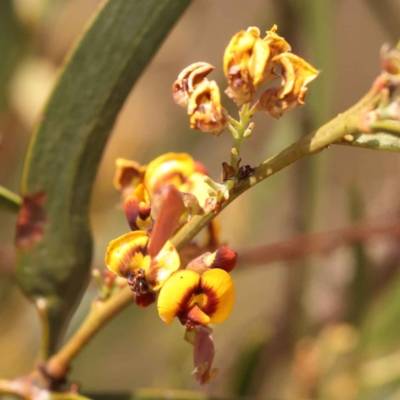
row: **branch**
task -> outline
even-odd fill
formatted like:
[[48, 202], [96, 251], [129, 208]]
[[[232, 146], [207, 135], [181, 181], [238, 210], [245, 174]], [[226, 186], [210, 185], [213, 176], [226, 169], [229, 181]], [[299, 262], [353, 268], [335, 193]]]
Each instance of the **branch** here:
[[[324, 149], [344, 136], [358, 132], [357, 125], [360, 112], [365, 109], [376, 107], [381, 97], [380, 92], [385, 83], [379, 77], [370, 90], [358, 103], [323, 126], [316, 131], [302, 138], [278, 154], [267, 160], [257, 167], [251, 176], [242, 180], [232, 192], [228, 201], [223, 204], [221, 211], [248, 189], [279, 171], [285, 167], [306, 156], [314, 154]], [[132, 303], [132, 294], [129, 287], [125, 287], [118, 293], [105, 302], [95, 301], [89, 315], [78, 330], [60, 351], [51, 357], [45, 366], [47, 374], [54, 379], [62, 379], [66, 374], [71, 362], [89, 340], [112, 318]], [[204, 216], [196, 216], [178, 232], [172, 240], [175, 247], [179, 250], [192, 241], [199, 231], [209, 224], [218, 214], [211, 213]]]
[[367, 241], [378, 236], [383, 236], [400, 237], [400, 220], [396, 223], [382, 226], [373, 226], [367, 223], [361, 223], [348, 227], [321, 233], [317, 233], [298, 235], [280, 242], [264, 245], [245, 248], [239, 251], [240, 257], [240, 262], [244, 264], [266, 264], [281, 261], [287, 261], [309, 256], [316, 253], [325, 253], [330, 252], [342, 246]]

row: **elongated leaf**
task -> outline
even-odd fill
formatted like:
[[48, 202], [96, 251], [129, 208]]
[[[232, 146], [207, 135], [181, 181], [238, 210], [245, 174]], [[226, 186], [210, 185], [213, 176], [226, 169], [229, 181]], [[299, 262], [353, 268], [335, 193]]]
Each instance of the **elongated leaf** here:
[[31, 208], [22, 207], [20, 217], [23, 225], [17, 227], [18, 270], [17, 277], [22, 289], [35, 303], [42, 316], [45, 330], [44, 356], [48, 356], [57, 347], [60, 337], [88, 282], [92, 251], [92, 242], [88, 218], [88, 207], [92, 185], [104, 147], [117, 115], [132, 87], [170, 29], [189, 4], [189, 0], [109, 0], [103, 2], [98, 12], [81, 39], [70, 55], [46, 107], [41, 122], [34, 133], [25, 162], [21, 193]]

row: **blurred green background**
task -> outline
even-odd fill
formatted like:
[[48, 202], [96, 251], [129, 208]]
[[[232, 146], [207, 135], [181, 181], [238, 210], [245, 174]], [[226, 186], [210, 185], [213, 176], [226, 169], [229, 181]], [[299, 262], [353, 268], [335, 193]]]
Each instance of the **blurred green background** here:
[[[237, 293], [236, 305], [228, 321], [215, 329], [217, 378], [208, 386], [200, 387], [190, 375], [192, 368], [192, 347], [183, 341], [183, 329], [177, 322], [167, 327], [158, 316], [154, 306], [144, 310], [132, 306], [100, 333], [74, 363], [71, 378], [81, 383], [84, 391], [131, 391], [143, 388], [195, 390], [215, 397], [254, 396], [262, 398], [400, 399], [400, 309], [400, 244], [399, 227], [377, 236], [367, 229], [362, 241], [338, 246], [333, 238], [329, 247], [305, 259], [249, 262], [249, 247], [284, 241], [308, 231], [322, 232], [359, 223], [380, 227], [400, 225], [399, 159], [397, 154], [333, 146], [329, 150], [287, 168], [240, 197], [221, 214], [221, 240], [239, 252], [239, 263], [233, 274]], [[231, 141], [228, 132], [217, 137], [190, 130], [187, 114], [172, 101], [171, 87], [179, 72], [192, 62], [206, 61], [217, 67], [211, 76], [224, 89], [226, 84], [222, 71], [222, 53], [233, 34], [250, 26], [258, 26], [263, 32], [278, 24], [278, 32], [290, 42], [294, 51], [322, 72], [311, 85], [305, 107], [286, 114], [281, 120], [274, 120], [266, 115], [255, 115], [256, 129], [243, 148], [243, 164], [256, 165], [353, 104], [366, 92], [379, 72], [379, 50], [386, 41], [394, 45], [400, 37], [400, 18], [400, 0], [374, 0], [251, 0], [196, 0], [173, 30], [132, 92], [120, 114], [102, 161], [92, 198], [91, 215], [95, 241], [95, 266], [102, 269], [105, 249], [109, 241], [129, 230], [124, 215], [117, 207], [120, 198], [112, 184], [116, 157], [132, 158], [144, 165], [166, 151], [187, 152], [206, 165], [213, 179], [220, 179], [221, 163], [229, 160]], [[1, 0], [0, 5], [0, 184], [17, 192], [24, 158], [30, 137], [66, 53], [98, 5], [99, 0]], [[0, 214], [0, 377], [11, 377], [27, 373], [36, 359], [40, 344], [39, 320], [34, 310], [15, 285], [13, 244], [15, 216]], [[97, 290], [91, 285], [70, 327], [72, 333], [85, 316]], [[236, 112], [234, 104], [224, 95], [223, 104], [234, 117]]]

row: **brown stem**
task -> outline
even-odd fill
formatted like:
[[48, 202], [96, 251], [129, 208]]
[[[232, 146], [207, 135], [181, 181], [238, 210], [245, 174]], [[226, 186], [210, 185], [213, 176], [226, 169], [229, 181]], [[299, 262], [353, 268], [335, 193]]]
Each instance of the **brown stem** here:
[[[382, 78], [378, 78], [368, 93], [353, 107], [338, 116], [314, 132], [302, 138], [280, 153], [262, 163], [255, 170], [254, 174], [240, 182], [236, 189], [234, 189], [229, 199], [223, 206], [221, 210], [228, 206], [235, 199], [248, 189], [279, 171], [285, 167], [306, 156], [317, 153], [345, 135], [356, 133], [360, 111], [367, 108], [372, 108], [378, 104], [380, 97], [380, 91], [385, 85]], [[132, 294], [129, 288], [125, 287], [118, 293], [105, 302], [96, 301], [86, 319], [78, 330], [60, 350], [49, 359], [46, 365], [46, 373], [55, 379], [60, 379], [67, 373], [70, 363], [92, 337], [116, 315], [132, 303]], [[178, 232], [172, 240], [173, 244], [179, 250], [189, 243], [201, 229], [208, 225], [217, 214], [209, 214], [205, 216], [196, 216]]]
[[348, 245], [369, 240], [374, 237], [384, 235], [394, 237], [400, 236], [400, 221], [393, 224], [382, 226], [372, 226], [366, 223], [358, 224], [348, 227], [321, 233], [317, 233], [298, 235], [283, 241], [266, 245], [250, 247], [239, 250], [241, 264], [251, 265], [266, 264], [276, 262], [294, 260], [314, 254], [330, 252], [344, 245]]

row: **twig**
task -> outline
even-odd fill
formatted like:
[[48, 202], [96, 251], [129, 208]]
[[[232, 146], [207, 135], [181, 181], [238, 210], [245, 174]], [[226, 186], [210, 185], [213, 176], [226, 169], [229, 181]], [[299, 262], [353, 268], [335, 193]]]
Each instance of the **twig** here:
[[238, 251], [240, 255], [240, 262], [246, 266], [251, 265], [265, 264], [276, 262], [294, 260], [314, 254], [319, 253], [328, 253], [342, 246], [367, 241], [378, 236], [383, 236], [400, 237], [400, 220], [396, 223], [382, 226], [375, 226], [365, 223], [358, 224], [348, 227], [321, 233], [315, 233], [298, 235], [283, 241], [266, 245], [256, 246], [245, 248]]
[[[384, 85], [384, 81], [378, 79], [368, 93], [354, 106], [344, 113], [339, 115], [316, 131], [299, 140], [280, 153], [269, 159], [256, 168], [254, 174], [241, 181], [221, 210], [227, 206], [239, 196], [248, 189], [279, 171], [285, 167], [306, 156], [317, 153], [346, 134], [353, 134], [357, 132], [357, 124], [359, 113], [367, 107], [371, 108], [378, 104], [380, 97], [380, 90]], [[107, 322], [132, 303], [132, 294], [129, 288], [125, 287], [118, 293], [105, 302], [101, 303], [95, 302], [88, 316], [79, 329], [61, 349], [49, 359], [46, 365], [46, 372], [55, 379], [61, 379], [67, 372], [71, 362], [84, 346]], [[173, 244], [179, 250], [189, 243], [201, 229], [208, 225], [217, 214], [211, 213], [205, 216], [196, 216], [178, 232], [172, 240]]]
[[17, 213], [18, 213], [19, 210], [22, 203], [22, 199], [18, 195], [14, 193], [2, 186], [0, 186], [0, 209], [3, 209], [10, 212]]

